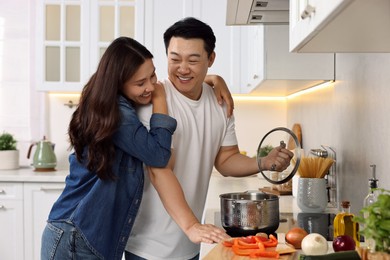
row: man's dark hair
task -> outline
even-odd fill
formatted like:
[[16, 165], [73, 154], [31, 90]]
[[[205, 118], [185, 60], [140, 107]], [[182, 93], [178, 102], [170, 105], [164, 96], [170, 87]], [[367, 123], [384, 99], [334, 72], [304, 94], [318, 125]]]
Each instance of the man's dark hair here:
[[213, 31], [211, 27], [205, 23], [195, 18], [191, 17], [187, 17], [175, 23], [166, 30], [164, 34], [164, 41], [167, 54], [167, 52], [170, 41], [172, 37], [178, 37], [186, 39], [202, 39], [204, 42], [204, 48], [208, 54], [208, 58], [212, 54], [215, 48], [216, 38]]

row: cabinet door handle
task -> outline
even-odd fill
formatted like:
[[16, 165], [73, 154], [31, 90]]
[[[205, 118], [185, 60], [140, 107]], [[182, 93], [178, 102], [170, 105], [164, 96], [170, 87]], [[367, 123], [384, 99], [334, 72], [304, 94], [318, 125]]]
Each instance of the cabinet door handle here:
[[1, 189], [0, 192], [0, 194], [5, 194], [6, 193], [5, 190]]
[[53, 187], [49, 187], [44, 186], [40, 187], [40, 190], [43, 191], [56, 191], [60, 190], [61, 190], [61, 191], [65, 188], [61, 186]]
[[311, 16], [312, 13], [315, 12], [315, 7], [314, 7], [309, 4], [308, 4], [301, 14], [301, 18], [304, 19]]
[[0, 210], [3, 210], [4, 209], [5, 211], [6, 207], [4, 205], [0, 205]]

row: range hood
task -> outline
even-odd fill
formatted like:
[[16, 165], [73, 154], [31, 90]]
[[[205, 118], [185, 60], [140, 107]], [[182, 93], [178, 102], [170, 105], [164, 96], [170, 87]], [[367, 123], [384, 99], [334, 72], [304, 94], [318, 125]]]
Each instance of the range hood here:
[[227, 6], [226, 25], [242, 25], [265, 24], [289, 24], [289, 0], [227, 0]]

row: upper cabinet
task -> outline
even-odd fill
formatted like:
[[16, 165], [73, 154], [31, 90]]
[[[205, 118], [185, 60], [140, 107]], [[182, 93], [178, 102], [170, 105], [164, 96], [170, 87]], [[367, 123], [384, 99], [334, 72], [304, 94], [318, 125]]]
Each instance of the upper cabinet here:
[[[274, 11], [283, 13], [283, 9], [288, 9], [288, 1], [281, 0], [275, 1], [243, 0], [227, 0], [226, 24], [232, 24], [232, 17], [235, 17], [235, 26], [219, 26], [227, 30], [227, 28], [235, 28], [235, 33], [240, 40], [239, 43], [235, 43], [234, 48], [226, 51], [224, 56], [230, 57], [232, 66], [230, 66], [231, 72], [228, 76], [233, 75], [234, 80], [229, 81], [229, 86], [232, 93], [239, 94], [247, 94], [249, 93], [264, 96], [287, 96], [296, 92], [316, 85], [328, 80], [334, 80], [334, 54], [325, 53], [323, 54], [298, 54], [289, 52], [289, 26], [279, 20], [279, 23], [259, 23], [255, 25], [249, 22], [251, 16], [255, 13], [254, 9], [259, 8], [264, 8], [265, 13]], [[249, 25], [236, 26], [238, 24], [245, 24]], [[247, 22], [241, 17], [247, 17]], [[237, 18], [242, 22], [237, 22]], [[229, 35], [225, 31], [224, 35]], [[218, 25], [216, 30], [218, 32]]]
[[341, 52], [390, 52], [390, 11], [390, 0], [382, 0], [370, 1], [364, 0], [298, 0], [294, 1], [290, 1], [290, 37], [289, 50], [293, 52], [330, 52], [334, 53]]
[[[300, 55], [293, 53], [289, 53], [288, 46], [289, 37], [288, 30], [288, 25], [274, 25], [226, 26], [226, 14], [229, 10], [225, 0], [216, 0], [212, 1], [204, 0], [170, 0], [160, 1], [145, 1], [145, 45], [152, 51], [158, 77], [163, 78], [167, 77], [167, 64], [165, 48], [163, 41], [163, 34], [168, 27], [178, 20], [188, 16], [194, 16], [205, 22], [211, 26], [216, 36], [216, 58], [214, 64], [209, 70], [209, 74], [217, 74], [223, 77], [228, 85], [232, 94], [247, 94], [252, 92], [259, 95], [276, 96], [284, 96], [299, 90], [310, 87], [325, 81], [334, 79], [334, 54], [306, 54]], [[161, 13], [170, 13], [170, 16], [161, 16]]]
[[267, 25], [259, 26], [248, 26], [244, 28], [242, 40], [241, 49], [240, 72], [241, 70], [240, 93], [250, 93], [265, 96], [287, 96], [301, 90], [320, 84], [327, 80], [334, 80], [334, 54], [322, 53], [299, 54], [295, 53], [290, 53], [288, 49], [289, 35], [289, 29], [288, 25]]
[[97, 0], [84, 1], [80, 0], [39, 0], [36, 9], [36, 48], [35, 57], [36, 61], [35, 72], [37, 90], [57, 92], [80, 92], [96, 68], [100, 58], [111, 41], [119, 36], [128, 36], [143, 41], [143, 19], [136, 20], [136, 11], [143, 11], [142, 1], [130, 0], [113, 0], [109, 1]]

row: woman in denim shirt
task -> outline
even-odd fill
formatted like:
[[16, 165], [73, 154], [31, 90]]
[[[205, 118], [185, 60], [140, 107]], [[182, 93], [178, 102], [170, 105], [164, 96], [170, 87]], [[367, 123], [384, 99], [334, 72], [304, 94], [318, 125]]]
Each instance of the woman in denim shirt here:
[[[76, 151], [69, 156], [70, 173], [66, 178], [66, 188], [52, 207], [42, 239], [41, 259], [121, 259], [142, 198], [144, 177], [143, 164], [153, 167], [165, 167], [170, 159], [171, 137], [176, 128], [176, 120], [168, 116], [164, 89], [157, 82], [151, 53], [142, 45], [130, 38], [122, 37], [112, 42], [105, 52], [95, 73], [83, 89], [78, 107], [72, 117], [68, 130], [71, 146]], [[150, 120], [150, 131], [147, 130], [137, 117], [135, 106], [147, 104], [153, 102], [153, 114]]]

